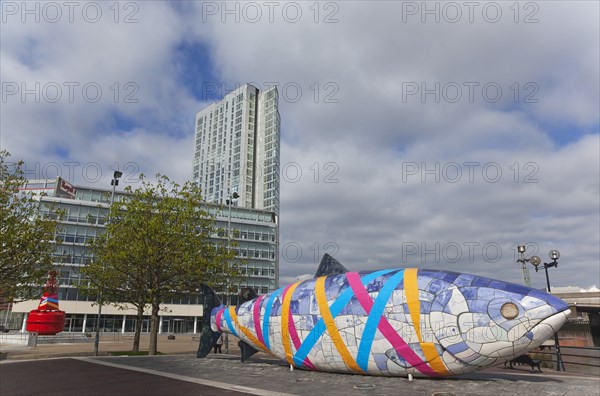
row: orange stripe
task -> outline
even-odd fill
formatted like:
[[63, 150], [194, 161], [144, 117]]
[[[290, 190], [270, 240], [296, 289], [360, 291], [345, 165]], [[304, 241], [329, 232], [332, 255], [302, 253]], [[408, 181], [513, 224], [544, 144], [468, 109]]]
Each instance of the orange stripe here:
[[438, 353], [435, 347], [434, 343], [426, 342], [427, 343], [421, 342], [420, 344], [426, 358], [430, 367], [438, 373], [442, 375], [448, 375], [449, 373], [446, 367]]
[[281, 325], [282, 341], [284, 349], [287, 362], [291, 365], [294, 365], [293, 359], [293, 355], [291, 349], [291, 343], [289, 333], [289, 320], [291, 297], [296, 288], [300, 284], [298, 282], [291, 285], [286, 292], [284, 298], [281, 309]]
[[325, 288], [325, 276], [317, 278], [315, 286], [316, 296], [321, 316], [324, 321], [327, 330], [338, 352], [347, 366], [355, 372], [364, 374], [364, 372], [358, 365], [353, 357], [352, 357], [339, 333], [336, 325], [327, 303]]
[[433, 343], [429, 342], [423, 342], [420, 327], [420, 305], [417, 270], [416, 268], [405, 269], [404, 280], [404, 287], [406, 298], [414, 328], [416, 333], [422, 350], [429, 366], [439, 374], [444, 375], [448, 374], [447, 368], [441, 359]]
[[247, 328], [241, 325], [238, 321], [238, 319], [235, 311], [235, 307], [231, 306], [229, 308], [230, 315], [234, 323], [238, 328], [257, 348], [267, 351], [267, 350], [263, 343], [260, 342], [257, 337], [253, 335], [251, 331]]
[[405, 269], [404, 280], [404, 288], [408, 307], [409, 307], [410, 314], [415, 331], [420, 342], [422, 340], [420, 328], [420, 305], [418, 285], [417, 272], [417, 268]]

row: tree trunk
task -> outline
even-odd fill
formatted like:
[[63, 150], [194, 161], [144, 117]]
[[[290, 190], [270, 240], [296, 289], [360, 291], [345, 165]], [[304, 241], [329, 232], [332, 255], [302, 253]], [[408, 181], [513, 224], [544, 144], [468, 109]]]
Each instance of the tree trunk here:
[[140, 305], [137, 312], [135, 328], [135, 332], [133, 344], [133, 352], [139, 352], [140, 344], [140, 340], [143, 320], [144, 306], [145, 305]]
[[159, 322], [159, 310], [160, 302], [157, 297], [153, 297], [152, 300], [151, 318], [150, 335], [149, 355], [157, 355], [157, 341]]

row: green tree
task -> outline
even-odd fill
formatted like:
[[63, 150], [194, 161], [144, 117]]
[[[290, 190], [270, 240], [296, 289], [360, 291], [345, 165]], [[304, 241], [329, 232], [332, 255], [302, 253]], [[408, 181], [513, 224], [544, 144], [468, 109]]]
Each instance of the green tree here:
[[141, 186], [135, 189], [127, 187], [125, 191], [128, 195], [120, 202], [115, 202], [110, 209], [106, 232], [95, 240], [92, 245], [94, 261], [82, 269], [82, 273], [92, 286], [101, 292], [102, 300], [114, 303], [129, 303], [137, 307], [139, 316], [143, 315], [143, 306], [147, 303], [151, 308], [150, 341], [149, 354], [156, 355], [160, 303], [184, 295], [199, 295], [202, 282], [218, 287], [239, 276], [233, 252], [225, 246], [210, 239], [215, 233], [215, 221], [206, 211], [202, 210], [203, 203], [199, 186], [190, 182], [180, 185], [159, 174], [155, 183], [150, 182], [140, 175]]
[[110, 241], [107, 232], [96, 238], [92, 245], [92, 249], [97, 257], [102, 257], [103, 260], [110, 260], [110, 265], [103, 266], [101, 262], [94, 262], [82, 269], [83, 279], [79, 286], [81, 292], [96, 299], [97, 303], [108, 303], [121, 309], [127, 309], [133, 306], [136, 310], [135, 332], [132, 351], [139, 352], [142, 325], [145, 307], [151, 302], [148, 290], [134, 285], [144, 285], [147, 274], [145, 265], [127, 260], [128, 252], [122, 255], [123, 251], [111, 252], [104, 250], [115, 241]]
[[41, 215], [39, 197], [30, 191], [18, 190], [26, 185], [27, 181], [22, 170], [23, 161], [13, 162], [8, 161], [10, 155], [9, 151], [1, 150], [0, 155], [0, 301], [11, 302], [39, 298], [43, 284], [52, 265], [51, 255], [55, 246], [52, 242], [60, 213], [49, 211], [53, 218]]

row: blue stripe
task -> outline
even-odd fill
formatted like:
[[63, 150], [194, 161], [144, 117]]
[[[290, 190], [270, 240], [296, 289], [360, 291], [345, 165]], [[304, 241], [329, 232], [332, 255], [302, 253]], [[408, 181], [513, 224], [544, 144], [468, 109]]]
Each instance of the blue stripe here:
[[236, 332], [233, 325], [231, 317], [229, 311], [229, 307], [227, 307], [224, 311], [223, 316], [224, 316], [229, 329], [232, 334], [237, 337], [240, 338]]
[[379, 291], [365, 325], [360, 344], [356, 361], [363, 371], [367, 372], [368, 364], [368, 359], [370, 354], [373, 341], [377, 328], [386, 305], [392, 293], [396, 288], [399, 283], [404, 279], [404, 270], [400, 270], [390, 277]]
[[263, 320], [262, 331], [265, 347], [270, 350], [269, 332], [268, 331], [269, 321], [273, 304], [276, 297], [282, 292], [285, 287], [281, 287], [281, 288], [273, 292], [269, 298], [267, 303], [265, 307], [265, 311]]
[[[322, 317], [303, 341], [293, 358], [294, 362], [299, 366], [303, 365], [305, 359], [318, 340], [326, 330], [326, 326]], [[349, 287], [340, 295], [339, 295], [330, 308], [330, 311], [333, 318], [337, 316], [348, 303], [354, 295], [353, 290]], [[394, 270], [381, 270], [363, 276], [361, 280], [364, 286], [378, 277], [386, 274]]]

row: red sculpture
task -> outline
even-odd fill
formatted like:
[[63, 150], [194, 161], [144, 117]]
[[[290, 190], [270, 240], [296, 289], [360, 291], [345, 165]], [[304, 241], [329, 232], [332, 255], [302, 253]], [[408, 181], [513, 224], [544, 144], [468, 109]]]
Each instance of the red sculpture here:
[[35, 332], [41, 335], [54, 335], [64, 330], [65, 318], [65, 312], [59, 310], [58, 293], [58, 287], [56, 279], [57, 272], [54, 269], [48, 272], [49, 278], [44, 288], [44, 292], [37, 309], [30, 311], [27, 320], [26, 330], [29, 332]]

